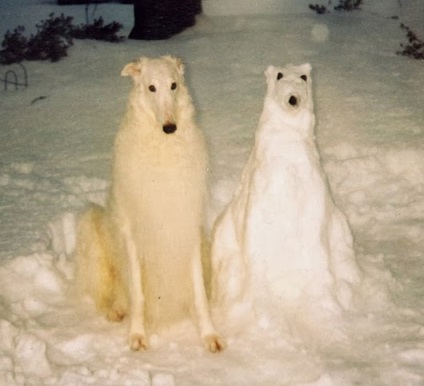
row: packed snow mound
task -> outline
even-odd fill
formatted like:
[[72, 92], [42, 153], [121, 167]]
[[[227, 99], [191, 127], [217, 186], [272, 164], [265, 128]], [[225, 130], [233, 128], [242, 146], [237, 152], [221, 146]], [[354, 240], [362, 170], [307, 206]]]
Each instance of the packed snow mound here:
[[345, 216], [334, 203], [321, 163], [314, 136], [315, 117], [313, 108], [311, 66], [305, 64], [297, 66], [290, 65], [283, 67], [269, 66], [265, 73], [268, 88], [253, 148], [233, 198], [216, 224], [212, 240], [213, 292], [214, 302], [230, 309], [252, 303], [253, 308], [260, 309], [265, 305], [283, 314], [292, 308], [303, 309], [308, 319], [325, 311], [327, 315], [350, 309], [355, 287], [360, 283], [361, 275], [356, 261], [351, 231]]

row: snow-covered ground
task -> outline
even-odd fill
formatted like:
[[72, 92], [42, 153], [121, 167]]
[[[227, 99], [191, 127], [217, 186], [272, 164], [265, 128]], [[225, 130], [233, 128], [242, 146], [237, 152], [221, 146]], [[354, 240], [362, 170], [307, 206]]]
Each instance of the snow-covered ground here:
[[[240, 16], [202, 16], [195, 27], [165, 42], [126, 41], [119, 44], [77, 40], [66, 58], [57, 63], [27, 62], [29, 88], [0, 93], [0, 385], [215, 385], [424, 385], [424, 63], [396, 55], [400, 43], [407, 41], [398, 24], [402, 21], [424, 38], [424, 4], [421, 0], [387, 1], [387, 6], [364, 6], [364, 11], [317, 16], [305, 7], [302, 13], [287, 0], [286, 13], [262, 15], [243, 11], [244, 1], [238, 0]], [[346, 314], [343, 339], [322, 338], [339, 334], [320, 325], [308, 330], [287, 325], [253, 328], [236, 334], [227, 326], [218, 322], [219, 331], [228, 338], [228, 349], [217, 355], [206, 353], [200, 346], [194, 327], [189, 321], [163, 336], [152, 336], [151, 349], [141, 353], [130, 352], [126, 342], [126, 325], [109, 324], [95, 313], [91, 305], [78, 303], [72, 293], [73, 262], [69, 252], [74, 237], [73, 216], [91, 201], [102, 203], [107, 189], [113, 139], [124, 109], [131, 82], [118, 76], [123, 66], [136, 56], [173, 54], [184, 58], [188, 83], [198, 112], [198, 120], [207, 137], [211, 158], [211, 186], [210, 225], [231, 198], [252, 145], [266, 89], [264, 71], [269, 64], [312, 63], [313, 71], [317, 142], [337, 205], [346, 213], [353, 229], [356, 253], [365, 278], [357, 307]], [[77, 22], [84, 22], [84, 7], [57, 7], [53, 1], [27, 0], [18, 2], [9, 0], [0, 3], [0, 33], [21, 23], [30, 28], [53, 12], [75, 16]], [[132, 25], [132, 6], [112, 4], [99, 6], [96, 14], [123, 22], [127, 34]], [[208, 0], [206, 9], [212, 14], [223, 13]], [[0, 66], [0, 78], [10, 68]]]

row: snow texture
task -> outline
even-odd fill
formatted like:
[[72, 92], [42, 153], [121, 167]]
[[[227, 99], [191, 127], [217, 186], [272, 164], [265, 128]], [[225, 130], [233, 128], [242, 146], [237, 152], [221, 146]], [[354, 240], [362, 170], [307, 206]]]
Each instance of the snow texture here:
[[[424, 37], [422, 0], [365, 2], [363, 11], [318, 16], [295, 0], [268, 2], [267, 15], [262, 13], [257, 1], [233, 1], [226, 12], [223, 1], [206, 0], [207, 14], [199, 18], [196, 26], [167, 41], [153, 42], [127, 41], [120, 44], [77, 40], [66, 58], [56, 63], [26, 62], [30, 87], [0, 93], [0, 385], [320, 385], [348, 386], [353, 385], [403, 385], [418, 386], [424, 384], [424, 231], [424, 63], [395, 55], [405, 37], [398, 23], [403, 22]], [[171, 54], [183, 58], [200, 125], [206, 136], [211, 157], [209, 223], [210, 228], [233, 196], [252, 148], [266, 90], [263, 73], [269, 65], [310, 63], [313, 68], [316, 143], [335, 206], [345, 214], [352, 229], [356, 258], [361, 269], [361, 284], [354, 292], [354, 305], [344, 310], [337, 323], [316, 323], [315, 313], [274, 318], [258, 316], [259, 326], [251, 325], [242, 330], [226, 321], [219, 312], [214, 314], [217, 327], [227, 340], [228, 348], [217, 356], [203, 351], [195, 327], [189, 320], [151, 339], [151, 349], [142, 353], [130, 352], [126, 339], [127, 324], [110, 324], [95, 312], [92, 304], [74, 297], [72, 249], [75, 235], [72, 230], [75, 216], [91, 202], [103, 204], [109, 184], [112, 143], [124, 111], [130, 85], [118, 75], [125, 64], [138, 57]], [[84, 6], [59, 7], [51, 0], [5, 0], [0, 3], [0, 34], [20, 24], [30, 28], [53, 12], [74, 16], [77, 22], [84, 22]], [[123, 23], [127, 34], [132, 26], [132, 6], [119, 4], [103, 4], [96, 11], [107, 21], [115, 19]], [[0, 78], [10, 69], [20, 72], [20, 67], [0, 67]], [[271, 303], [264, 302], [265, 309], [272, 309]]]

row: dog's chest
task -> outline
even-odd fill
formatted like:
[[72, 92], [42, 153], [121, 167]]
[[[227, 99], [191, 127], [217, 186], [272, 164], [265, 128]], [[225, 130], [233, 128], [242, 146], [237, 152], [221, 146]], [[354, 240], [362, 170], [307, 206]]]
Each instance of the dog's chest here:
[[161, 141], [156, 139], [135, 137], [124, 133], [117, 137], [114, 152], [112, 189], [115, 201], [124, 202], [128, 209], [160, 221], [173, 222], [181, 221], [176, 217], [185, 212], [199, 211], [205, 194], [206, 178], [206, 159], [205, 152], [202, 146], [202, 142], [194, 141], [190, 144], [182, 138], [165, 138]]

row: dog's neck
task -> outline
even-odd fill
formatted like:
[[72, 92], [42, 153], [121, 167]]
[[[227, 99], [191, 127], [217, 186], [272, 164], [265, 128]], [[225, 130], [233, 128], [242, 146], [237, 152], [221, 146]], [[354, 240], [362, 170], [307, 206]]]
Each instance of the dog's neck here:
[[264, 106], [261, 116], [259, 126], [260, 127], [259, 131], [260, 135], [264, 135], [268, 132], [277, 137], [284, 142], [307, 141], [311, 140], [314, 141], [314, 131], [315, 117], [313, 111], [313, 107], [307, 108], [299, 107], [299, 110], [292, 113], [284, 111], [282, 107], [271, 97], [267, 96], [265, 99]]

